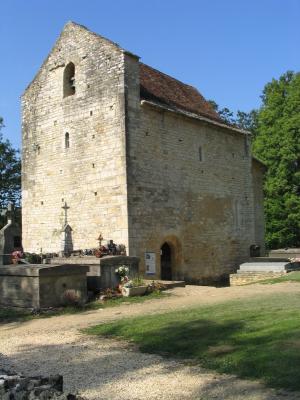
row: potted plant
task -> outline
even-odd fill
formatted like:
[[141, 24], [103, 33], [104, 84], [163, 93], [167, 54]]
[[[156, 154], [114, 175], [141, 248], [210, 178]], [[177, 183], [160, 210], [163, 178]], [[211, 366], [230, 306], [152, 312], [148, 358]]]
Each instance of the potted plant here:
[[147, 291], [148, 289], [148, 285], [145, 285], [144, 281], [140, 277], [136, 277], [131, 280], [128, 281], [122, 285], [122, 292], [123, 296], [127, 297], [138, 296], [144, 295]]

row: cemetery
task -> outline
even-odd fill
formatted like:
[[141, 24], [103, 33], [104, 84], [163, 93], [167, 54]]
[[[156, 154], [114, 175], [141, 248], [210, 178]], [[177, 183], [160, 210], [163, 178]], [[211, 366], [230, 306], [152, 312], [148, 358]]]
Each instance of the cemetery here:
[[[14, 208], [11, 203], [7, 210], [7, 224], [0, 230], [0, 254], [2, 262], [0, 266], [0, 307], [21, 307], [37, 310], [72, 305], [83, 305], [90, 299], [101, 298], [102, 300], [123, 296], [140, 296], [160, 288], [179, 286], [184, 286], [185, 282], [166, 282], [162, 285], [156, 284], [150, 280], [146, 281], [140, 278], [139, 267], [139, 258], [126, 256], [124, 246], [116, 246], [111, 239], [106, 246], [102, 245], [103, 237], [99, 235], [99, 247], [95, 249], [87, 249], [80, 251], [70, 251], [67, 238], [68, 230], [64, 229], [62, 246], [63, 250], [60, 254], [29, 254], [23, 253], [21, 242], [21, 230], [14, 217]], [[24, 258], [24, 254], [28, 259], [36, 263], [29, 262]]]
[[[22, 318], [18, 319], [21, 333], [31, 344], [42, 340], [43, 345], [31, 348], [29, 359], [16, 356], [20, 366], [15, 373], [11, 362], [9, 371], [1, 370], [0, 356], [0, 398], [17, 400], [21, 398], [75, 400], [95, 398], [89, 394], [91, 382], [101, 391], [101, 376], [109, 375], [115, 386], [115, 372], [123, 363], [126, 370], [131, 367], [130, 353], [121, 351], [117, 356], [117, 364], [102, 363], [95, 346], [105, 346], [104, 337], [118, 337], [129, 341], [150, 353], [144, 360], [145, 364], [158, 354], [191, 359], [203, 367], [223, 373], [234, 374], [243, 379], [259, 379], [272, 387], [288, 388], [299, 390], [299, 373], [293, 369], [295, 351], [284, 353], [284, 360], [280, 359], [281, 349], [285, 342], [281, 339], [289, 333], [293, 350], [297, 334], [297, 311], [293, 296], [298, 293], [297, 287], [291, 287], [292, 291], [254, 288], [247, 292], [243, 286], [293, 274], [300, 270], [300, 249], [286, 249], [270, 252], [269, 257], [261, 257], [249, 252], [248, 262], [242, 263], [236, 273], [230, 275], [230, 287], [210, 288], [188, 285], [183, 281], [148, 280], [141, 276], [138, 257], [126, 256], [126, 249], [110, 240], [104, 246], [102, 234], [98, 236], [99, 246], [95, 249], [74, 250], [69, 247], [68, 229], [63, 229], [60, 253], [29, 254], [22, 248], [20, 228], [16, 221], [14, 207], [10, 204], [6, 212], [7, 223], [0, 232], [0, 239], [2, 263], [0, 267], [0, 341], [4, 339], [6, 348], [15, 346], [5, 331], [1, 332], [1, 309], [29, 310], [31, 323], [36, 319], [57, 315], [56, 323], [50, 321], [36, 326], [37, 331], [22, 327]], [[113, 308], [102, 308], [101, 320], [96, 309], [81, 307], [95, 299], [100, 302], [116, 301], [123, 298], [126, 302], [117, 313]], [[92, 341], [82, 349], [79, 345], [64, 346], [63, 342], [65, 335], [77, 335], [81, 327], [81, 334], [93, 338], [100, 337], [100, 341]], [[127, 302], [127, 297], [141, 298], [154, 291], [172, 289], [168, 296], [147, 302], [150, 306]], [[78, 307], [79, 315], [69, 320], [59, 311], [69, 306]], [[94, 357], [92, 361], [94, 373], [82, 366], [81, 362], [88, 360], [90, 353]], [[41, 369], [42, 375], [35, 375], [35, 363], [42, 365], [47, 358], [46, 368]], [[180, 372], [185, 385], [190, 385], [191, 371], [184, 375]], [[284, 305], [293, 318], [289, 323], [281, 323], [286, 318]], [[282, 326], [279, 337], [273, 323], [274, 318]], [[145, 387], [135, 383], [135, 390], [145, 394]], [[71, 350], [75, 360], [71, 366], [64, 360], [69, 360]], [[76, 391], [79, 385], [82, 396], [67, 393]], [[126, 383], [121, 379], [117, 397]], [[135, 378], [143, 382], [142, 376], [136, 370]], [[258, 372], [250, 367], [254, 362], [259, 367]], [[135, 319], [127, 319], [127, 314], [136, 315]], [[65, 392], [62, 386], [63, 379], [67, 382]], [[115, 320], [113, 316], [120, 314], [120, 320]], [[135, 350], [139, 360], [143, 356]], [[125, 391], [120, 398], [127, 399]], [[284, 374], [279, 367], [283, 362]], [[251, 299], [251, 292], [258, 294]], [[110, 358], [115, 353], [110, 349]], [[73, 373], [69, 377], [69, 367]], [[43, 343], [45, 334], [47, 343]], [[252, 351], [254, 342], [256, 351]], [[165, 313], [159, 311], [161, 306]], [[271, 347], [266, 346], [271, 341]], [[239, 346], [241, 340], [244, 344]]]
[[[37, 310], [68, 305], [82, 305], [96, 296], [102, 299], [124, 296], [138, 296], [151, 292], [153, 288], [151, 282], [140, 278], [139, 258], [126, 256], [126, 248], [122, 245], [116, 245], [111, 239], [106, 246], [102, 244], [103, 238], [100, 233], [98, 240], [100, 245], [95, 249], [74, 250], [70, 248], [68, 239], [69, 229], [63, 229], [62, 250], [59, 254], [35, 254], [27, 255], [27, 259], [35, 261], [37, 263], [29, 263], [24, 256], [21, 241], [21, 230], [15, 219], [15, 213], [13, 205], [9, 204], [6, 214], [8, 223], [0, 230], [0, 255], [2, 262], [0, 266], [0, 306], [32, 308]], [[292, 271], [300, 270], [300, 249], [283, 249], [271, 251], [269, 257], [249, 257], [248, 262], [242, 263], [236, 273], [230, 275], [230, 285], [244, 285], [282, 276]], [[162, 281], [161, 287], [168, 288], [186, 285], [184, 281]], [[66, 218], [64, 226], [68, 226]]]

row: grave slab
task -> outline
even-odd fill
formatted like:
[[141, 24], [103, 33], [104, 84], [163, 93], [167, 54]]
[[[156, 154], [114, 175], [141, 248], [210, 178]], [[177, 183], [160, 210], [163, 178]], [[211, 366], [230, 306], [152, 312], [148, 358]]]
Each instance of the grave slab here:
[[249, 262], [241, 264], [239, 269], [236, 273], [251, 272], [285, 272], [292, 269], [291, 264], [292, 263], [279, 261], [277, 262], [269, 262], [263, 261], [265, 262]]

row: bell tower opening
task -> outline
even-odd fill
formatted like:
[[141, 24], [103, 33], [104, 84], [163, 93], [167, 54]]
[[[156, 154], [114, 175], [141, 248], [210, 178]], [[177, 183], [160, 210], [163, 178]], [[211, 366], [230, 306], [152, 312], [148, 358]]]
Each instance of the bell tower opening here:
[[75, 94], [75, 66], [71, 61], [65, 68], [63, 78], [63, 97], [65, 97], [70, 96]]

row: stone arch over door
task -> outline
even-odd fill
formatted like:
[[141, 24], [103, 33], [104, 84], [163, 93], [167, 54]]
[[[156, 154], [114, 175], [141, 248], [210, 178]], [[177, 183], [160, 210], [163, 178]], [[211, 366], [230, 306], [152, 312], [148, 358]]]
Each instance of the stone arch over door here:
[[160, 278], [163, 280], [175, 280], [183, 278], [182, 253], [182, 247], [180, 242], [178, 238], [174, 235], [171, 235], [164, 237], [160, 244]]

